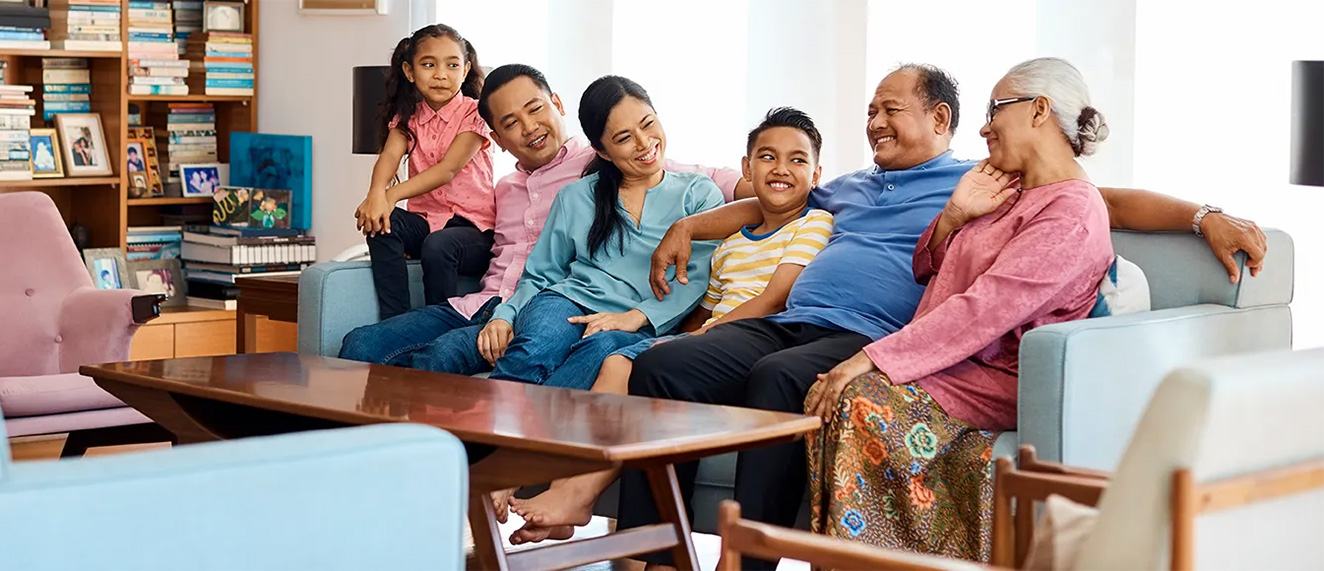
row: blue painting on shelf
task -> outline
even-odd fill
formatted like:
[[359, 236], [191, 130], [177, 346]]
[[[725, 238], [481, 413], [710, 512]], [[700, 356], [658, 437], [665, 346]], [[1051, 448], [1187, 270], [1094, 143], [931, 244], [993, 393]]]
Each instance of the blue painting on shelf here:
[[290, 206], [290, 228], [311, 229], [312, 151], [312, 136], [279, 135], [232, 132], [230, 142], [230, 186], [291, 191]]

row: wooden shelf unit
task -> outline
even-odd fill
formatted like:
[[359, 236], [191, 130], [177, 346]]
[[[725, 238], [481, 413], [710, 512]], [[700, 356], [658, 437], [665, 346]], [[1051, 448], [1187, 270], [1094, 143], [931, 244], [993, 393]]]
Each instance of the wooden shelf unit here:
[[[209, 199], [187, 198], [130, 199], [127, 192], [129, 180], [122, 161], [127, 152], [128, 108], [131, 103], [139, 106], [144, 124], [154, 127], [157, 137], [157, 150], [164, 168], [168, 156], [165, 118], [171, 102], [205, 102], [214, 104], [217, 116], [218, 161], [229, 164], [229, 133], [239, 131], [258, 132], [256, 102], [257, 83], [254, 79], [254, 96], [210, 96], [203, 94], [180, 96], [137, 96], [128, 94], [129, 57], [127, 53], [129, 0], [121, 0], [121, 52], [61, 50], [0, 50], [0, 59], [8, 62], [5, 83], [34, 86], [32, 97], [38, 103], [32, 123], [33, 128], [54, 127], [54, 121], [43, 121], [41, 58], [87, 58], [91, 77], [91, 111], [100, 115], [107, 144], [107, 154], [115, 174], [105, 177], [61, 178], [0, 182], [0, 192], [35, 190], [51, 195], [67, 225], [79, 223], [88, 228], [91, 236], [90, 248], [126, 247], [126, 227], [131, 226], [161, 225], [162, 207], [209, 204]], [[258, 64], [258, 0], [245, 0], [245, 31], [252, 35], [255, 77]]]

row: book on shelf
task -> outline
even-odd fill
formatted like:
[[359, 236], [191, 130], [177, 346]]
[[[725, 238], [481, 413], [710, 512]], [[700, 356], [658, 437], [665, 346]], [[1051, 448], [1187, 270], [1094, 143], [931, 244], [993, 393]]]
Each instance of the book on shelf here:
[[237, 310], [237, 299], [225, 299], [221, 300], [192, 296], [186, 296], [186, 304], [189, 306], [204, 309], [209, 309], [233, 311]]
[[316, 245], [312, 243], [282, 243], [262, 245], [240, 245], [224, 246], [194, 242], [186, 232], [181, 253], [183, 260], [233, 265], [258, 265], [312, 262], [316, 261]]
[[51, 48], [67, 50], [116, 52], [121, 52], [120, 3], [96, 0], [49, 0], [51, 23], [48, 36]]
[[[264, 246], [288, 244], [301, 245], [310, 245], [315, 244], [315, 237], [304, 234], [286, 235], [270, 235], [250, 236], [226, 234], [203, 233], [194, 231], [197, 227], [188, 227], [194, 230], [186, 229], [183, 234], [184, 240], [188, 242], [211, 245], [220, 247], [241, 246]], [[294, 260], [288, 263], [301, 262], [310, 260]]]
[[84, 58], [51, 58], [42, 58], [43, 81], [43, 120], [53, 121], [56, 114], [64, 113], [91, 113], [90, 94], [91, 90], [90, 75], [88, 60]]

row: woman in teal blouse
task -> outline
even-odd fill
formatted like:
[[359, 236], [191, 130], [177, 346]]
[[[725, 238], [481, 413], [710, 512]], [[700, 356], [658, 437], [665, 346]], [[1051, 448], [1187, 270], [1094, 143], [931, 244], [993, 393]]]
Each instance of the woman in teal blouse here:
[[648, 281], [651, 255], [670, 225], [683, 217], [723, 205], [725, 198], [715, 183], [705, 175], [664, 171], [666, 136], [646, 91], [632, 80], [608, 75], [592, 83], [582, 96], [578, 119], [598, 156], [586, 169], [586, 176], [559, 191], [542, 232], [527, 261], [524, 274], [511, 298], [497, 307], [489, 323], [479, 332], [458, 330], [441, 337], [413, 355], [413, 368], [471, 375], [491, 368], [493, 378], [584, 389], [590, 387], [604, 358], [613, 351], [659, 333], [670, 332], [699, 301], [706, 287], [709, 258], [717, 242], [696, 244], [688, 285], [675, 284], [664, 302], [654, 298]]

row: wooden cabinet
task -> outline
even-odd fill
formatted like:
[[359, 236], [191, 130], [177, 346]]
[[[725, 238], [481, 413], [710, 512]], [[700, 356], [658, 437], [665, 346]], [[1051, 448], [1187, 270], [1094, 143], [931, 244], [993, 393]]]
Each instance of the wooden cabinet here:
[[[132, 341], [129, 360], [143, 360], [182, 357], [226, 355], [236, 353], [236, 320], [234, 311], [214, 310], [191, 308], [167, 308], [162, 310], [162, 316], [139, 329]], [[263, 317], [257, 317], [257, 352], [297, 351], [297, 326], [292, 323], [271, 321]]]

